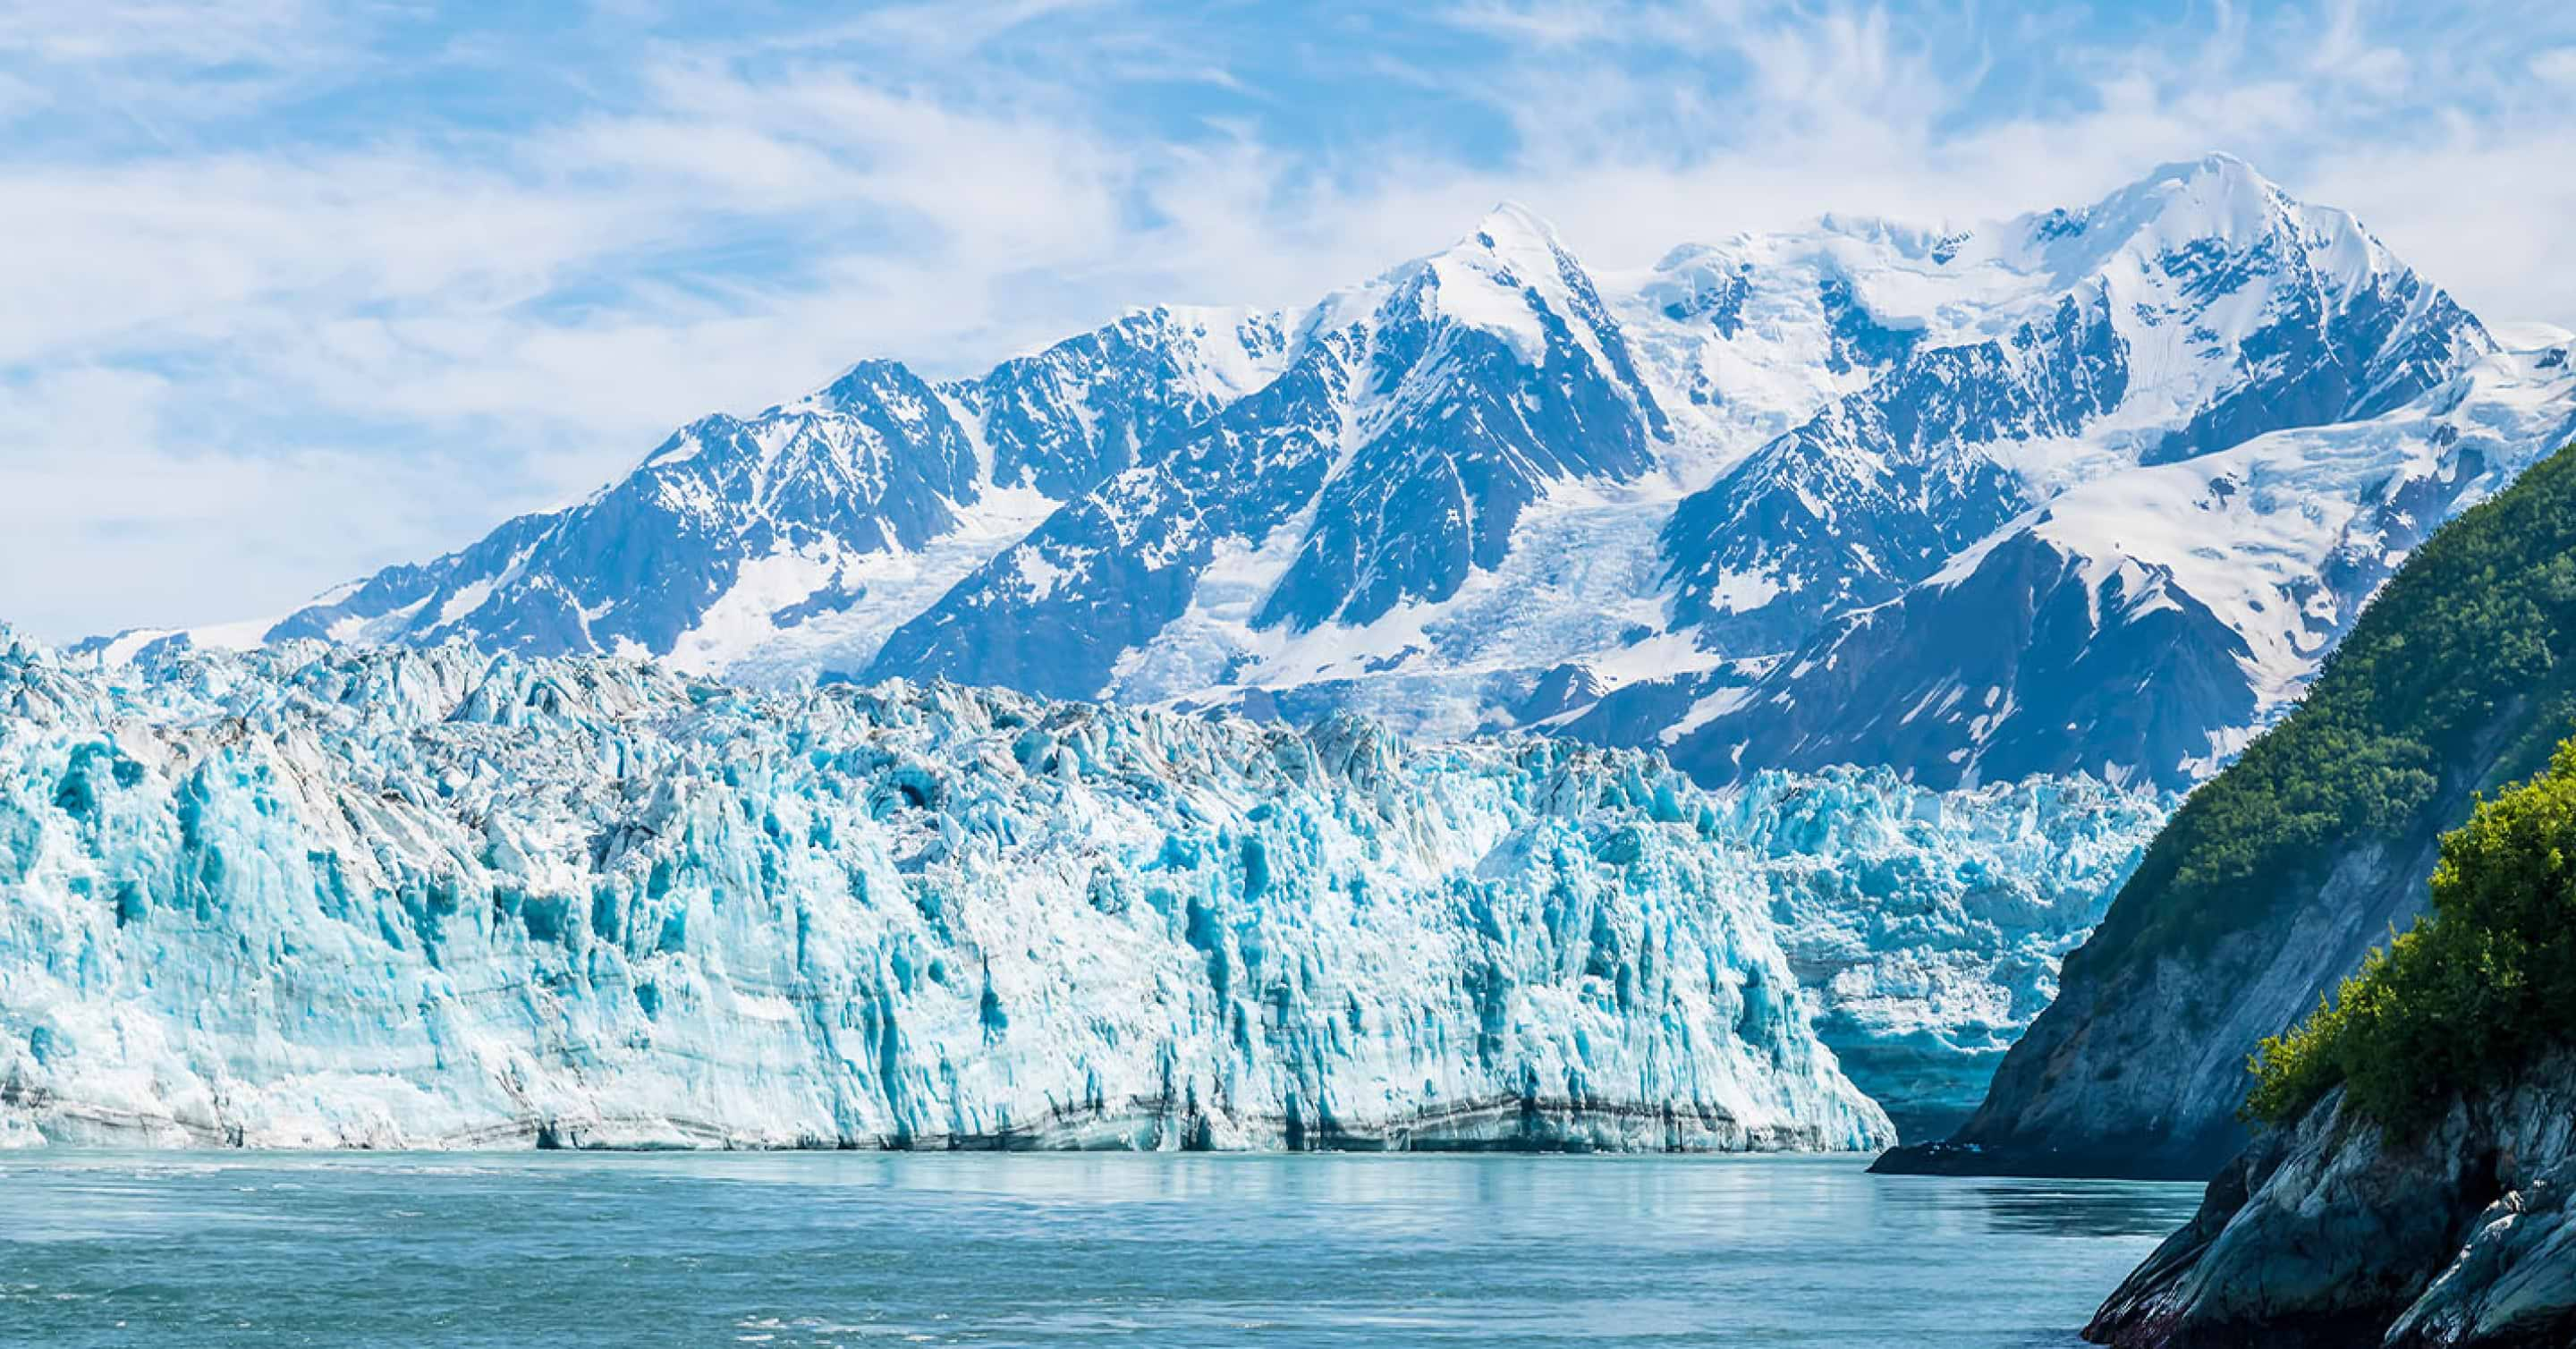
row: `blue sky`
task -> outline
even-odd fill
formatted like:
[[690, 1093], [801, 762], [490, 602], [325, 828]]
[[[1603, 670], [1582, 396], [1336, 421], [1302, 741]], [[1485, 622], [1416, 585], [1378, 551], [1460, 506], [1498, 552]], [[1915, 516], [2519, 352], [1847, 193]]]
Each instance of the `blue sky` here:
[[2576, 19], [2563, 4], [2226, 6], [2207, 5], [1341, 4], [664, 5], [635, 0], [576, 6], [89, 0], [0, 6], [0, 428], [0, 616], [45, 636], [276, 613], [345, 576], [460, 546], [505, 516], [572, 498], [636, 460], [679, 420], [788, 398], [866, 354], [957, 372], [1150, 302], [1291, 303], [1447, 242], [1503, 197], [1537, 208], [1594, 267], [1642, 266], [1674, 243], [1793, 223], [1828, 210], [1967, 219], [2088, 200], [2166, 160], [2231, 149], [2308, 199], [2346, 206], [2486, 318], [2575, 321]]

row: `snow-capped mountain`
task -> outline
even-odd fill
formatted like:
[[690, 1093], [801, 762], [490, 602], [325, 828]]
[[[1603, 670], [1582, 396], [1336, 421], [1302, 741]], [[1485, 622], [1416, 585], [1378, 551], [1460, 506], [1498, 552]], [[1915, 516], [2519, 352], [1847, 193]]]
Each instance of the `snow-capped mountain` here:
[[[1787, 653], [1753, 678], [1735, 670], [1631, 693], [1595, 710], [1581, 731], [1606, 738], [1659, 721], [1677, 759], [1714, 778], [1747, 766], [1809, 766], [1859, 759], [1940, 783], [2082, 769], [2180, 786], [2209, 771], [2292, 694], [2382, 579], [2442, 519], [2494, 491], [2576, 429], [2564, 347], [2506, 354], [2473, 318], [2407, 270], [2343, 213], [2300, 205], [2237, 162], [2172, 167], [2080, 215], [2050, 214], [2013, 223], [1990, 258], [1963, 242], [1945, 264], [2078, 280], [2054, 310], [1997, 339], [1920, 349], [1682, 505], [1668, 546], [1683, 573], [1676, 605], [1707, 634], [1750, 629], [1753, 645], [1788, 639]], [[1691, 706], [1678, 728], [1665, 717], [1685, 689]]]
[[[1652, 693], [1695, 692], [1686, 730], [1663, 737], [1676, 761], [1709, 778], [1727, 778], [1736, 764], [1800, 768], [1863, 759], [1935, 784], [2081, 771], [2178, 787], [2215, 770], [2292, 699], [2378, 586], [2442, 521], [2500, 490], [2549, 450], [2576, 440], [2576, 387], [2565, 345], [2487, 357], [2426, 395], [2375, 418], [2267, 433], [2220, 451], [2093, 478], [2068, 487], [1944, 562], [1942, 569], [1886, 602], [1837, 617], [1754, 679], [1677, 681]], [[1616, 697], [1590, 715], [1619, 716]]]
[[1113, 477], [1000, 554], [895, 633], [868, 668], [870, 676], [929, 675], [1002, 683], [1061, 697], [1118, 694], [1155, 701], [1236, 683], [1260, 642], [1370, 631], [1391, 617], [1441, 609], [1509, 557], [1527, 510], [1557, 484], [1625, 485], [1658, 465], [1653, 446], [1671, 431], [1591, 281], [1543, 226], [1523, 212], [1505, 208], [1489, 217], [1469, 241], [1320, 304], [1298, 327], [1284, 373], [1266, 388], [1164, 442], [1151, 461]]
[[308, 636], [340, 641], [432, 643], [454, 636], [517, 653], [616, 652], [666, 656], [684, 669], [730, 668], [783, 681], [813, 678], [822, 652], [862, 654], [996, 550], [1019, 538], [1058, 504], [1132, 464], [1140, 451], [1275, 379], [1284, 349], [1276, 316], [1156, 309], [1007, 363], [978, 379], [933, 386], [894, 361], [868, 360], [815, 394], [746, 419], [716, 414], [679, 430], [628, 475], [569, 510], [514, 519], [471, 548], [417, 567], [394, 567], [277, 623], [268, 639]]
[[936, 384], [876, 361], [796, 404], [695, 424], [583, 505], [512, 522], [458, 555], [385, 572], [275, 625], [270, 635], [419, 643], [453, 636], [520, 653], [631, 652], [766, 684], [933, 675], [1056, 695], [1290, 717], [1358, 709], [1425, 736], [1530, 726], [1609, 744], [1662, 746], [1709, 783], [1780, 765], [1883, 764], [1937, 786], [2072, 769], [2174, 789], [2198, 780], [2287, 702], [2405, 549], [2576, 428], [2565, 336], [2505, 344], [2340, 210], [2301, 203], [2236, 159], [2172, 164], [2090, 206], [1950, 229], [1832, 216], [1803, 231], [1681, 246], [1643, 272], [1594, 274], [1530, 213], [1505, 206], [1451, 247], [1290, 312], [1148, 311], [971, 379]]

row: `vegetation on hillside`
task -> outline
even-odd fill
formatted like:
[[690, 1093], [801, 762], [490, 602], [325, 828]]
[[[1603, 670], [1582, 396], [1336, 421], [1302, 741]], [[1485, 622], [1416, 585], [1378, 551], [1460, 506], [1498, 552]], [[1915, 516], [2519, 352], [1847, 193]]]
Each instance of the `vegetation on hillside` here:
[[2432, 882], [2432, 912], [2388, 946], [2371, 952], [2362, 969], [2300, 1026], [2263, 1042], [2251, 1064], [2257, 1080], [2245, 1110], [2250, 1117], [2277, 1124], [2295, 1118], [2334, 1085], [2345, 1085], [2350, 1107], [2401, 1133], [2428, 1123], [2458, 1093], [2496, 1082], [2553, 1045], [2576, 1039], [2576, 740], [2560, 746], [2547, 774], [2475, 809], [2469, 823], [2445, 836]]
[[2445, 776], [2474, 761], [2494, 757], [2488, 783], [2531, 773], [2576, 720], [2576, 447], [2538, 463], [2510, 488], [2445, 525], [2390, 580], [2327, 661], [2301, 704], [2223, 773], [2194, 792], [2155, 841], [2093, 940], [2070, 961], [2070, 968], [2206, 948], [2219, 937], [2258, 924], [2295, 886], [2318, 882], [2333, 845], [2351, 838], [2424, 836], [2438, 828]]

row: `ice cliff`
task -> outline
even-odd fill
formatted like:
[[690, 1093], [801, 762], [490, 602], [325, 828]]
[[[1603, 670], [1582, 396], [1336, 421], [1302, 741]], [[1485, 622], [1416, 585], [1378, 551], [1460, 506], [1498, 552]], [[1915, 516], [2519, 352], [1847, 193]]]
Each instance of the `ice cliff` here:
[[2117, 790], [2083, 774], [1940, 792], [1907, 783], [1889, 769], [1838, 768], [1811, 775], [1764, 771], [1725, 796], [1716, 835], [1749, 857], [1824, 1038], [1851, 1077], [1887, 1109], [1907, 1139], [1944, 1136], [1974, 1110], [2006, 1050], [2057, 994], [2059, 961], [2089, 934], [2175, 804], [2170, 796]]
[[1415, 748], [1348, 717], [1306, 731], [907, 683], [759, 695], [631, 661], [492, 658], [457, 647], [361, 652], [296, 641], [245, 655], [178, 654], [108, 671], [0, 635], [0, 1140], [274, 1145], [1441, 1146], [1868, 1148], [1889, 1141], [1890, 1123], [1821, 1045], [1738, 835], [1741, 805], [1703, 792], [1653, 757], [1533, 739]]

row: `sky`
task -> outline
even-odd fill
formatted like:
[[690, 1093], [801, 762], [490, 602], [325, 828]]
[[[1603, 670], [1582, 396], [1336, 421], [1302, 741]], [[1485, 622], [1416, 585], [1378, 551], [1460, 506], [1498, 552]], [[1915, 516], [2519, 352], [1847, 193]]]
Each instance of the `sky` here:
[[2576, 15], [2562, 0], [2454, 5], [1553, 3], [1546, 0], [1371, 5], [1002, 0], [987, 4], [430, 4], [422, 0], [0, 0], [0, 620], [44, 638], [280, 614], [341, 579], [459, 548], [508, 516], [573, 500], [632, 465], [683, 420], [792, 399], [861, 357], [896, 356], [931, 374], [963, 373], [1150, 303], [1294, 304], [1444, 245], [1505, 198], [1539, 211], [1591, 267], [1642, 267], [1677, 243], [1796, 224], [1828, 211], [1964, 221], [2087, 202], [2167, 161], [2230, 150], [2305, 199], [2344, 207], [2484, 318], [2576, 323]]

